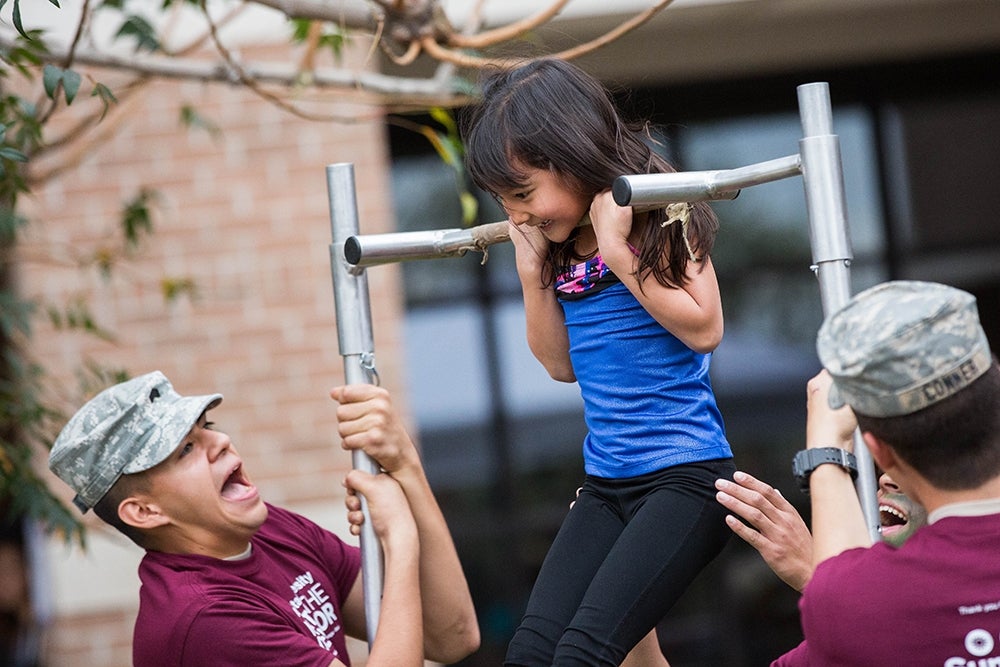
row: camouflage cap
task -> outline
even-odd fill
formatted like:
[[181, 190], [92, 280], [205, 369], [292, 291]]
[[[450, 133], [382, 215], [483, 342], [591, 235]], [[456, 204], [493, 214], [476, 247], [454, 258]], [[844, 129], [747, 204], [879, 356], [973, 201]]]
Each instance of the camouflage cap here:
[[875, 417], [886, 417], [910, 414], [951, 396], [987, 371], [993, 362], [988, 342], [979, 320], [975, 298], [967, 292], [941, 284], [916, 281], [892, 281], [875, 286], [856, 295], [843, 307], [829, 316], [818, 331], [817, 346], [820, 361], [833, 378], [829, 404], [836, 409], [847, 403], [860, 414]]
[[203, 412], [218, 405], [222, 400], [222, 394], [185, 397], [176, 392], [167, 378], [159, 371], [154, 371], [106, 389], [86, 403], [69, 421], [56, 439], [49, 456], [49, 468], [77, 493], [72, 502], [84, 513], [95, 505], [110, 489], [121, 475], [144, 471], [165, 460], [179, 445]]

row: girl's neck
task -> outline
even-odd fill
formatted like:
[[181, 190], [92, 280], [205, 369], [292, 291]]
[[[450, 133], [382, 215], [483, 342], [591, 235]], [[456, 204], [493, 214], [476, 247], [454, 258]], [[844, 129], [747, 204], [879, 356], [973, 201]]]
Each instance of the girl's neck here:
[[591, 225], [586, 225], [579, 228], [575, 237], [574, 242], [573, 251], [576, 256], [582, 259], [587, 259], [595, 255], [598, 250], [598, 245], [595, 232]]

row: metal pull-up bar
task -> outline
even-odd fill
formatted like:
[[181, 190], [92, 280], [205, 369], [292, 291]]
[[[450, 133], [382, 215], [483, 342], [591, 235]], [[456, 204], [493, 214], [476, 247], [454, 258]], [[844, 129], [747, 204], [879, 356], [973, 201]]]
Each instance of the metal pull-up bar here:
[[[346, 239], [358, 233], [358, 222], [353, 164], [342, 163], [327, 166], [326, 170], [333, 242], [329, 248], [334, 292], [339, 348], [344, 361], [345, 379], [346, 383], [377, 383], [378, 376], [374, 364], [374, 349], [367, 278], [363, 271], [352, 270], [344, 258], [343, 249]], [[361, 525], [360, 540], [364, 607], [366, 615], [368, 646], [372, 646], [378, 625], [384, 574], [384, 565], [381, 547], [371, 522], [366, 499], [360, 495], [365, 522]], [[352, 450], [352, 466], [357, 469], [374, 474], [380, 472], [377, 463], [362, 450]]]
[[[844, 186], [838, 137], [832, 133], [832, 113], [827, 83], [810, 83], [797, 88], [803, 134], [797, 154], [734, 169], [620, 176], [613, 184], [612, 194], [618, 205], [649, 208], [672, 203], [735, 198], [742, 188], [801, 175], [804, 184], [814, 271], [818, 279], [824, 315], [829, 315], [850, 298], [850, 264], [853, 258], [848, 235]], [[327, 166], [333, 241], [330, 249], [339, 339], [348, 382], [369, 382], [376, 378], [365, 267], [409, 260], [460, 256], [471, 250], [483, 252], [490, 245], [510, 240], [507, 220], [469, 228], [358, 236], [353, 169], [349, 163]], [[369, 644], [374, 637], [381, 591], [381, 550], [367, 520], [361, 542], [366, 612], [369, 620]], [[881, 539], [874, 468], [867, 448], [856, 431], [855, 448], [859, 471], [856, 487], [870, 535], [875, 542]], [[355, 451], [354, 467], [366, 468], [375, 464], [364, 454]]]

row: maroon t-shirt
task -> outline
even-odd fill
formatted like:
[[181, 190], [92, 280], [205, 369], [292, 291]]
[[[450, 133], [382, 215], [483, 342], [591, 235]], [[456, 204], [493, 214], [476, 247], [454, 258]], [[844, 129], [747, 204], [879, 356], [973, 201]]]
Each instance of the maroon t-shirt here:
[[941, 667], [964, 667], [1000, 664], [1000, 539], [1000, 513], [980, 516], [948, 516], [920, 529], [898, 549], [881, 542], [867, 549], [851, 549], [820, 564], [804, 591], [799, 605], [806, 642], [773, 662], [773, 667], [864, 665], [935, 665]]
[[133, 637], [133, 659], [135, 667], [228, 667], [245, 667], [249, 665], [328, 666], [335, 656], [349, 666], [340, 606], [356, 581], [360, 567], [360, 550], [299, 515], [268, 504], [269, 516], [252, 540], [251, 557], [237, 561], [226, 561], [204, 556], [147, 552], [140, 565], [140, 606]]

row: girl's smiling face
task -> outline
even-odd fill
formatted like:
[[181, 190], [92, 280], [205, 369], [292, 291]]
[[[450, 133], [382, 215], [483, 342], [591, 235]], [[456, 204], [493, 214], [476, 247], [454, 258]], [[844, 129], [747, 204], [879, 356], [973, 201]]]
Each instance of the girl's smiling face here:
[[525, 175], [524, 186], [494, 194], [513, 224], [537, 227], [548, 240], [557, 243], [565, 241], [587, 213], [591, 200], [580, 193], [553, 171], [517, 165], [519, 172]]

